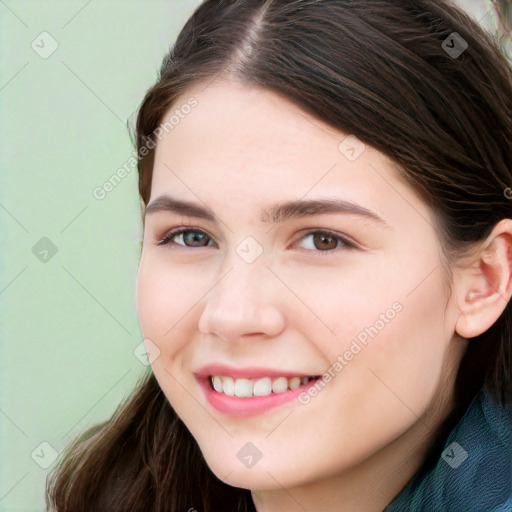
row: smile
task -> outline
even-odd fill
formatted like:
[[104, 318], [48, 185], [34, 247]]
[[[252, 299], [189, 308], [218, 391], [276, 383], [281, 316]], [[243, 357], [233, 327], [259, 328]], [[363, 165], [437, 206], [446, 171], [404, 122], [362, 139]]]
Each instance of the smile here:
[[224, 415], [235, 416], [251, 416], [270, 413], [271, 410], [275, 410], [287, 403], [292, 404], [297, 401], [299, 396], [317, 383], [321, 376], [276, 369], [262, 368], [243, 368], [218, 364], [209, 364], [195, 372], [195, 377], [204, 394], [207, 404], [216, 411]]
[[276, 378], [268, 377], [264, 377], [256, 379], [238, 378], [227, 376], [214, 375], [209, 377], [211, 385], [216, 392], [232, 397], [247, 398], [259, 396], [268, 396], [272, 394], [281, 394], [291, 390], [295, 390], [313, 380], [317, 379], [317, 377], [296, 377], [288, 378], [284, 376], [280, 376]]

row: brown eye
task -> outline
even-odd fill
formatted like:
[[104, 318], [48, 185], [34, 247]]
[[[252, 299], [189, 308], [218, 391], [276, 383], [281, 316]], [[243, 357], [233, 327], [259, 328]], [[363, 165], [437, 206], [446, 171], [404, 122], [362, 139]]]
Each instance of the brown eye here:
[[303, 247], [314, 252], [327, 253], [327, 254], [338, 249], [356, 249], [357, 247], [355, 244], [340, 235], [326, 231], [315, 231], [309, 233], [302, 237], [302, 240], [307, 241], [303, 245]]
[[323, 250], [331, 250], [337, 248], [338, 243], [338, 239], [332, 235], [320, 233], [313, 234], [313, 242], [316, 248]]

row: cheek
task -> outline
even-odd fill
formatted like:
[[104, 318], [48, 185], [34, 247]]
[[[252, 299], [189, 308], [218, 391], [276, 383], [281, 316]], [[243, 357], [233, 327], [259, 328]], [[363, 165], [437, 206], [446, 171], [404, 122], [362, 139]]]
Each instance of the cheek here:
[[197, 272], [188, 271], [183, 265], [179, 267], [147, 254], [142, 256], [137, 276], [136, 297], [138, 319], [143, 338], [151, 340], [160, 350], [160, 354], [151, 364], [153, 372], [166, 397], [176, 410], [180, 416], [190, 414], [190, 404], [179, 383], [190, 389], [195, 383], [183, 379], [183, 359], [186, 355], [187, 341], [193, 338], [198, 320], [198, 316], [194, 307], [207, 292], [207, 288]]
[[292, 312], [298, 315], [292, 319], [300, 322], [305, 332], [317, 333], [310, 338], [315, 340], [323, 335], [331, 336], [346, 335], [364, 327], [369, 320], [392, 305], [391, 295], [388, 284], [381, 286], [382, 292], [372, 273], [378, 273], [369, 265], [362, 265], [357, 252], [336, 257], [326, 256], [317, 257], [313, 262], [295, 262], [272, 269], [286, 285], [282, 290], [282, 296], [288, 297], [286, 305]]
[[303, 333], [306, 340], [311, 340], [326, 359], [331, 362], [336, 361], [337, 357], [353, 347], [353, 352], [359, 352], [357, 344], [364, 348], [374, 339], [383, 337], [391, 325], [400, 321], [403, 297], [400, 291], [394, 291], [395, 278], [386, 267], [381, 268], [358, 267], [356, 257], [352, 261], [346, 260], [338, 264], [338, 268], [331, 266], [302, 269], [280, 269], [280, 275], [293, 291], [295, 297], [291, 296], [288, 305], [291, 323]]
[[184, 338], [175, 334], [185, 331], [190, 328], [192, 319], [196, 319], [194, 308], [208, 292], [208, 285], [197, 270], [191, 267], [173, 265], [160, 259], [143, 256], [140, 263], [137, 278], [136, 298], [138, 319], [143, 336], [153, 340], [165, 354], [172, 354], [181, 348], [170, 341]]
[[[390, 429], [399, 428], [422, 414], [433, 399], [440, 381], [449, 341], [444, 324], [444, 303], [439, 284], [434, 276], [432, 282], [426, 283], [409, 295], [396, 293], [395, 309], [386, 302], [370, 316], [366, 316], [366, 322], [355, 335], [353, 330], [341, 344], [345, 348], [349, 348], [348, 354], [352, 359], [345, 364], [336, 383], [340, 391], [339, 396], [348, 410], [365, 410], [369, 416], [374, 414], [376, 420], [387, 411], [396, 418], [389, 425]], [[358, 347], [356, 355], [351, 355], [354, 346]], [[358, 315], [355, 308], [352, 316]]]
[[137, 277], [136, 298], [137, 313], [142, 333], [145, 338], [155, 339], [161, 336], [169, 326], [161, 313], [167, 308], [169, 300], [169, 295], [168, 291], [169, 284], [165, 276], [160, 273], [157, 265], [152, 265], [148, 258], [142, 257], [140, 263]]
[[387, 262], [380, 268], [364, 272], [347, 269], [319, 269], [308, 273], [307, 279], [296, 280], [293, 284], [296, 295], [303, 298], [310, 310], [297, 317], [296, 323], [309, 339], [315, 341], [316, 347], [330, 365], [326, 370], [335, 376], [333, 384], [339, 391], [340, 399], [354, 401], [354, 407], [360, 406], [364, 394], [372, 402], [371, 393], [383, 400], [397, 400], [393, 392], [405, 401], [421, 408], [431, 396], [439, 380], [450, 336], [448, 336], [445, 315], [445, 295], [440, 269], [429, 275], [433, 265], [429, 259], [413, 269], [410, 263], [406, 276], [400, 270], [405, 263], [395, 260], [392, 265]]

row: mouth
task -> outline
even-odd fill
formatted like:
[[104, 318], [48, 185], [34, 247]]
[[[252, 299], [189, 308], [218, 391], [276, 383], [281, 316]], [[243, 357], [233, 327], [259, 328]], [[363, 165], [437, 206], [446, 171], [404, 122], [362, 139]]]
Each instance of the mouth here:
[[225, 415], [244, 416], [250, 416], [265, 413], [286, 403], [298, 401], [299, 396], [313, 386], [321, 379], [321, 375], [309, 375], [283, 371], [259, 368], [245, 369], [239, 369], [218, 365], [210, 365], [195, 374], [196, 379], [203, 391], [206, 400], [213, 409]]
[[300, 377], [296, 376], [289, 378], [285, 376], [271, 377], [264, 377], [256, 379], [240, 378], [234, 378], [230, 376], [214, 375], [208, 377], [212, 389], [218, 393], [233, 397], [246, 398], [268, 396], [275, 394], [281, 394], [299, 389], [301, 386], [305, 386], [312, 381], [318, 380], [321, 376], [316, 376]]

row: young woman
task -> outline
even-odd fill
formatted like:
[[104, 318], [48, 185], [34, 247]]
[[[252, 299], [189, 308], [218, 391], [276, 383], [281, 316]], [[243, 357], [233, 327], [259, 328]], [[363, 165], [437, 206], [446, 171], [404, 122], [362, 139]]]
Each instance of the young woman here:
[[512, 123], [511, 68], [491, 39], [463, 12], [447, 1], [357, 0], [271, 0], [205, 1], [192, 14], [163, 63], [158, 81], [146, 94], [138, 114], [136, 133], [144, 232], [137, 284], [137, 311], [152, 370], [109, 420], [90, 429], [67, 450], [48, 484], [47, 505], [56, 512], [101, 511], [291, 511], [445, 511], [511, 511], [511, 467]]

